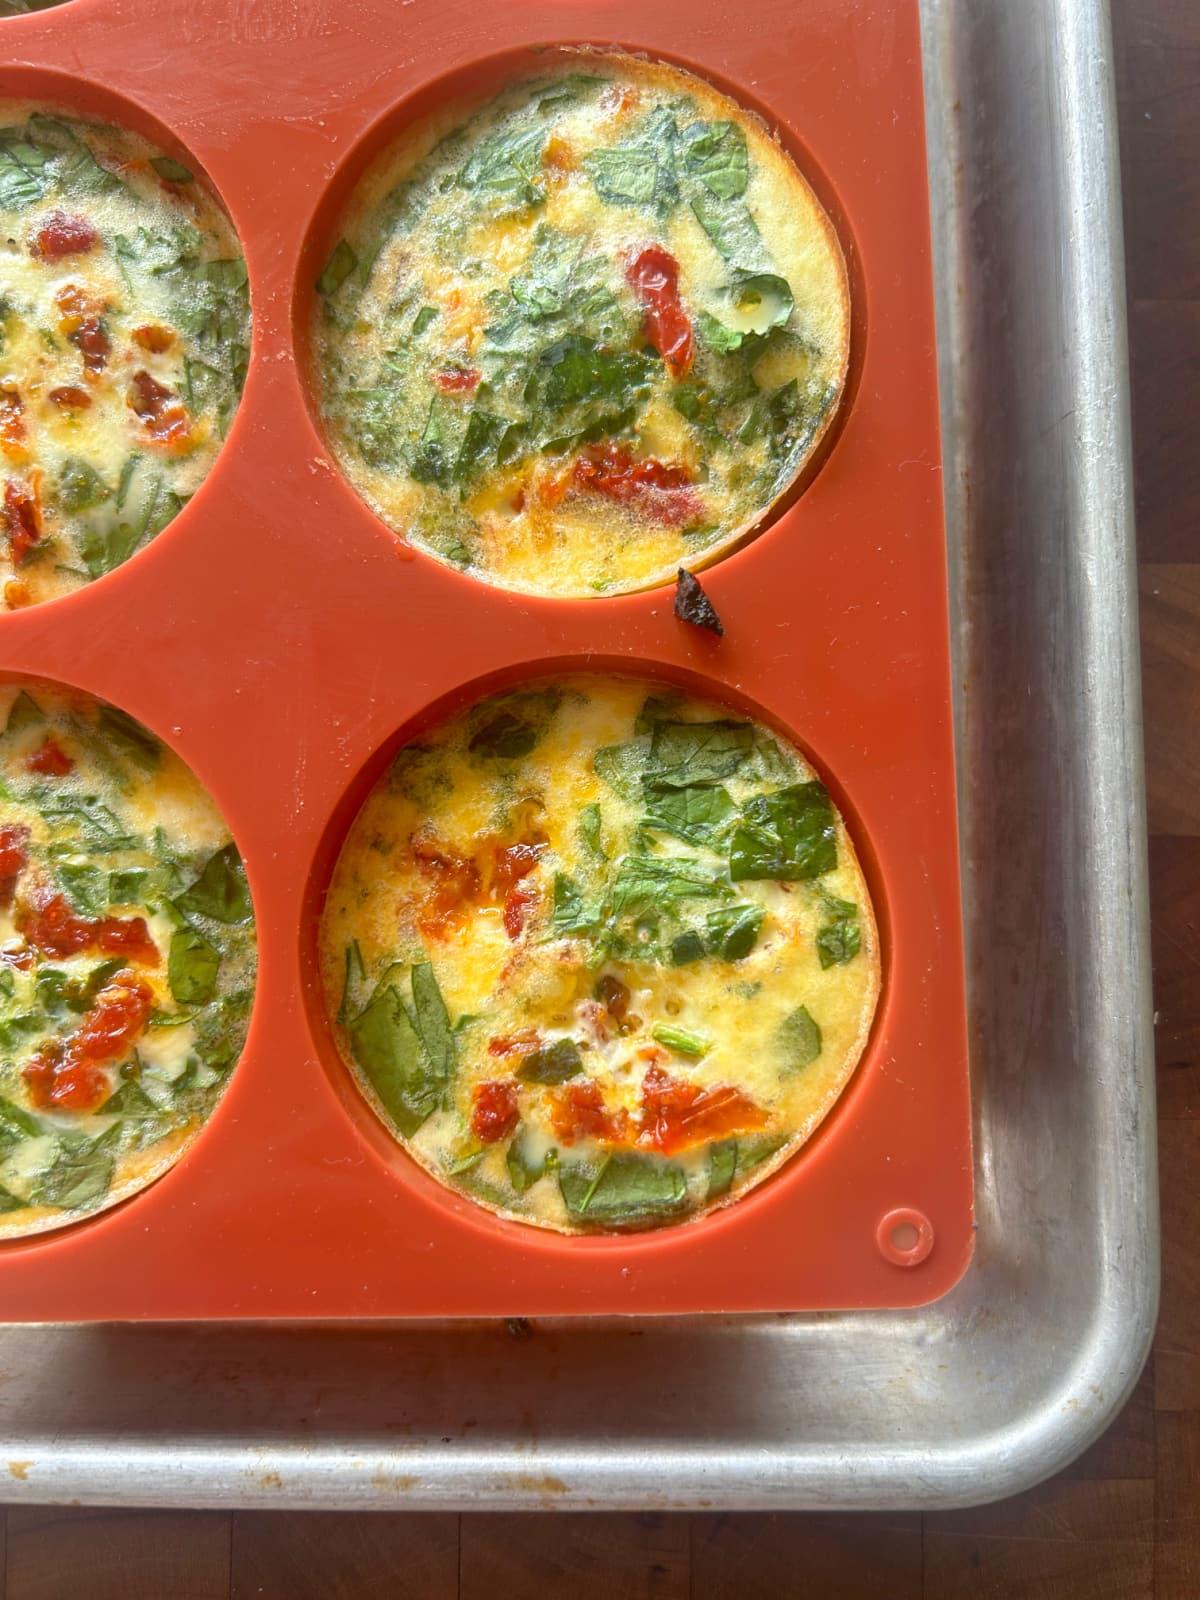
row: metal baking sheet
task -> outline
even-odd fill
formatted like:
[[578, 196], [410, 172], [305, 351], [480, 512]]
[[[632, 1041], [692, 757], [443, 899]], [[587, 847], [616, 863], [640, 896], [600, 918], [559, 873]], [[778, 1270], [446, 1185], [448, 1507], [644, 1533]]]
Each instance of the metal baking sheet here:
[[1017, 1491], [1064, 1465], [1106, 1426], [1134, 1383], [1153, 1333], [1158, 1271], [1143, 805], [1120, 223], [1109, 23], [1102, 0], [924, 0], [923, 29], [938, 282], [946, 484], [957, 640], [959, 759], [976, 1123], [978, 1250], [968, 1275], [948, 1298], [910, 1313], [557, 1324], [11, 1327], [0, 1333], [0, 1487], [8, 1500], [160, 1505], [421, 1508], [913, 1508], [975, 1503]]

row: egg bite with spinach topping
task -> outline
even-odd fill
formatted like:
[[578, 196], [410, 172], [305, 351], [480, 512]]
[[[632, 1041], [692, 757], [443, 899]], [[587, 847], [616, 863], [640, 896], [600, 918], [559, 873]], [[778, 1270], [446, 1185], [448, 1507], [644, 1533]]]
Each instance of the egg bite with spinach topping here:
[[740, 540], [799, 476], [836, 412], [845, 384], [849, 338], [848, 277], [833, 225], [793, 161], [759, 118], [697, 78], [668, 65], [614, 53], [575, 50], [544, 57], [536, 75], [510, 85], [482, 106], [454, 106], [410, 128], [358, 185], [319, 280], [314, 332], [319, 401], [333, 450], [353, 485], [392, 528], [437, 557], [492, 583], [527, 592], [586, 597], [645, 588], [711, 562]]
[[327, 893], [319, 934], [323, 983], [339, 1049], [380, 1119], [418, 1162], [441, 1181], [504, 1216], [569, 1233], [652, 1228], [696, 1218], [745, 1194], [804, 1145], [843, 1091], [864, 1048], [879, 990], [879, 944], [867, 886], [840, 814], [804, 757], [764, 727], [708, 703], [628, 679], [581, 675], [490, 699], [402, 749], [350, 827]]
[[182, 760], [131, 717], [89, 697], [38, 684], [0, 691], [0, 1238], [40, 1232], [81, 1219], [136, 1193], [176, 1162], [210, 1117], [241, 1052], [252, 998], [257, 958], [253, 912], [241, 858], [214, 803]]

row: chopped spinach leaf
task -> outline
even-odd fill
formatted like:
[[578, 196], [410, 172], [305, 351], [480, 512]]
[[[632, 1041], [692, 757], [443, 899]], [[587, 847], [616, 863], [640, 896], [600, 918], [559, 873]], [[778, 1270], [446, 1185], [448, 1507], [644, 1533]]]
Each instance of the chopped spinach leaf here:
[[602, 818], [599, 804], [591, 801], [581, 809], [579, 820], [579, 832], [583, 843], [593, 854], [601, 857], [605, 855], [602, 839]]
[[622, 860], [612, 887], [611, 901], [614, 914], [618, 915], [657, 910], [665, 904], [688, 899], [720, 898], [728, 893], [727, 887], [706, 864], [696, 858], [669, 856], [660, 857], [629, 855]]
[[764, 879], [795, 881], [814, 878], [837, 866], [836, 825], [832, 804], [822, 784], [814, 781], [784, 788], [768, 795], [755, 795], [745, 806], [742, 817], [733, 834], [730, 849], [730, 875], [733, 881]]
[[4, 731], [7, 735], [19, 732], [28, 727], [39, 725], [44, 721], [44, 713], [30, 695], [22, 689], [17, 695], [10, 708]]
[[673, 835], [691, 844], [716, 846], [724, 836], [732, 819], [736, 814], [736, 808], [727, 791], [721, 785], [695, 784], [681, 787], [656, 782], [648, 778], [643, 781], [647, 811], [642, 827]]
[[383, 989], [350, 1025], [349, 1034], [354, 1056], [370, 1082], [389, 1116], [404, 1137], [411, 1137], [437, 1107], [446, 1083], [426, 1056], [415, 1026], [395, 985]]
[[763, 1133], [743, 1136], [736, 1141], [737, 1147], [735, 1176], [739, 1178], [756, 1167], [761, 1165], [780, 1150], [788, 1141], [788, 1135]]
[[520, 1081], [544, 1084], [559, 1084], [579, 1074], [583, 1069], [582, 1057], [577, 1043], [572, 1038], [561, 1038], [523, 1056], [515, 1075]]
[[737, 1139], [728, 1139], [712, 1143], [709, 1148], [709, 1177], [706, 1197], [710, 1201], [720, 1198], [729, 1191], [735, 1174], [737, 1157]]
[[344, 238], [337, 242], [316, 282], [316, 290], [325, 297], [333, 296], [358, 265], [358, 257]]
[[97, 731], [102, 741], [145, 773], [154, 772], [161, 758], [162, 747], [157, 737], [126, 713], [115, 707], [104, 705], [100, 709], [97, 721]]
[[751, 751], [754, 734], [753, 725], [747, 722], [714, 720], [694, 722], [657, 722], [653, 729], [647, 774], [656, 784], [682, 787], [724, 779], [736, 773]]
[[56, 494], [63, 511], [73, 514], [98, 505], [112, 496], [113, 491], [89, 463], [77, 457], [70, 457], [65, 460], [58, 473]]
[[612, 1155], [597, 1170], [574, 1165], [563, 1165], [559, 1170], [560, 1191], [568, 1212], [573, 1218], [615, 1227], [632, 1226], [677, 1214], [687, 1207], [687, 1180], [680, 1168], [657, 1158], [622, 1152]]
[[176, 906], [185, 913], [207, 916], [226, 925], [249, 921], [253, 910], [243, 864], [235, 843], [231, 842], [210, 857], [199, 876], [175, 901]]
[[457, 1063], [457, 1048], [445, 1003], [432, 965], [427, 961], [413, 965], [411, 977], [416, 1030], [434, 1075], [442, 1081], [448, 1081], [453, 1074]]
[[517, 759], [529, 754], [535, 748], [539, 737], [537, 728], [525, 719], [509, 711], [500, 711], [481, 726], [470, 739], [469, 748], [472, 753], [495, 759]]
[[0, 207], [16, 210], [32, 205], [44, 197], [54, 185], [54, 174], [49, 165], [52, 152], [27, 142], [10, 132], [7, 137], [0, 138]]
[[822, 1050], [822, 1037], [820, 1027], [802, 1004], [780, 1025], [779, 1040], [787, 1058], [783, 1071], [789, 1072], [797, 1071], [809, 1065], [818, 1058]]
[[39, 1174], [32, 1188], [31, 1197], [34, 1203], [54, 1206], [63, 1209], [85, 1209], [93, 1206], [105, 1197], [111, 1184], [115, 1161], [115, 1149], [120, 1140], [121, 1124], [117, 1123], [95, 1138], [68, 1136], [62, 1138], [51, 1164]]
[[722, 200], [701, 188], [694, 193], [691, 204], [694, 215], [716, 250], [723, 259], [742, 271], [769, 271], [770, 264], [766, 256], [761, 235], [750, 211], [740, 199]]
[[586, 905], [578, 885], [568, 874], [557, 873], [554, 882], [554, 895], [551, 925], [556, 933], [565, 934], [589, 931], [595, 927], [599, 917], [598, 909]]
[[9, 1130], [18, 1138], [38, 1137], [43, 1131], [42, 1125], [33, 1115], [14, 1103], [0, 1097], [0, 1140], [4, 1137], [5, 1131]]
[[636, 739], [623, 744], [601, 747], [594, 754], [593, 765], [596, 772], [622, 798], [636, 803], [642, 799], [642, 779], [649, 753], [649, 743], [643, 739]]
[[57, 866], [57, 876], [65, 893], [75, 909], [90, 918], [101, 917], [107, 908], [107, 876], [100, 867], [88, 862], [64, 861]]
[[861, 947], [861, 931], [857, 905], [831, 896], [825, 904], [831, 919], [819, 928], [816, 935], [816, 945], [821, 968], [826, 969], [833, 965], [847, 963], [857, 955]]
[[676, 165], [677, 129], [673, 112], [660, 106], [650, 113], [634, 136], [625, 143], [596, 149], [585, 158], [585, 167], [599, 198], [611, 205], [653, 207], [665, 214], [677, 201], [679, 192]]
[[175, 1000], [181, 1004], [202, 1004], [212, 999], [215, 993], [221, 955], [192, 925], [188, 924], [172, 933], [168, 955], [168, 984]]
[[541, 171], [547, 135], [543, 125], [502, 129], [478, 145], [457, 176], [461, 187], [487, 193], [492, 198], [492, 215], [499, 216], [544, 203], [544, 191], [535, 181]]
[[175, 159], [167, 156], [151, 157], [150, 164], [159, 177], [168, 183], [187, 184], [194, 181], [194, 175], [190, 169]]
[[736, 199], [745, 193], [749, 179], [749, 157], [744, 132], [738, 124], [730, 121], [720, 121], [712, 123], [697, 123], [686, 129], [683, 135], [687, 169], [716, 197], [726, 200]]
[[727, 961], [738, 960], [747, 955], [755, 944], [765, 916], [764, 908], [754, 903], [739, 903], [733, 906], [718, 908], [708, 913], [705, 922], [705, 948], [708, 954]]

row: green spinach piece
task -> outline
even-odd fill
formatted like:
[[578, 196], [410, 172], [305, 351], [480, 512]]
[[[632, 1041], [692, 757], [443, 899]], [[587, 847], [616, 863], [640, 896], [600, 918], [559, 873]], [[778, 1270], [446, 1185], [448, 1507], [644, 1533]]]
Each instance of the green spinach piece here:
[[595, 928], [599, 919], [599, 910], [586, 903], [577, 883], [569, 874], [557, 873], [554, 880], [554, 894], [551, 924], [556, 933], [567, 934], [590, 931]]
[[548, 1085], [559, 1084], [579, 1074], [583, 1069], [582, 1057], [576, 1040], [569, 1038], [560, 1038], [523, 1057], [515, 1075], [520, 1081]]
[[190, 169], [177, 160], [168, 156], [151, 157], [150, 164], [159, 177], [166, 182], [178, 184], [188, 184], [194, 182], [194, 175]]
[[502, 128], [477, 146], [459, 173], [458, 182], [461, 187], [487, 194], [490, 198], [492, 215], [501, 216], [545, 203], [544, 190], [535, 181], [541, 171], [547, 136], [546, 127], [536, 124], [531, 127]]
[[712, 1143], [709, 1148], [709, 1175], [706, 1199], [711, 1201], [721, 1197], [728, 1192], [732, 1184], [736, 1169], [738, 1143], [736, 1139], [728, 1139]]
[[798, 1071], [814, 1062], [822, 1052], [822, 1037], [820, 1028], [805, 1006], [801, 1005], [781, 1024], [778, 1033], [779, 1043], [786, 1056], [783, 1071], [788, 1072]]
[[71, 515], [98, 505], [112, 496], [113, 492], [93, 466], [79, 457], [70, 457], [65, 460], [59, 471], [57, 481], [57, 498], [63, 510]]
[[574, 1219], [617, 1228], [635, 1226], [678, 1214], [687, 1208], [688, 1200], [686, 1177], [680, 1168], [654, 1157], [622, 1152], [611, 1155], [598, 1169], [564, 1164], [559, 1170], [560, 1191], [570, 1216]]
[[225, 924], [244, 923], [252, 917], [253, 909], [243, 864], [236, 845], [232, 841], [209, 857], [200, 875], [174, 902], [183, 913], [206, 916]]
[[115, 707], [106, 705], [100, 708], [97, 724], [97, 732], [102, 741], [146, 774], [155, 771], [161, 758], [162, 746], [157, 737], [126, 713]]
[[110, 906], [140, 905], [145, 903], [155, 879], [151, 869], [133, 868], [111, 871], [108, 876], [108, 901]]
[[715, 847], [724, 836], [737, 809], [724, 786], [708, 784], [691, 784], [680, 787], [660, 783], [648, 778], [643, 782], [647, 812], [641, 827], [672, 835], [694, 845]]
[[350, 1025], [349, 1034], [354, 1057], [372, 1085], [388, 1115], [404, 1137], [411, 1137], [438, 1106], [448, 1081], [429, 1058], [398, 988], [392, 984], [383, 989]]
[[527, 755], [535, 748], [539, 737], [538, 729], [526, 719], [510, 711], [502, 710], [490, 718], [472, 735], [468, 747], [471, 752], [492, 759], [518, 759]]
[[746, 805], [730, 842], [730, 876], [733, 881], [756, 880], [797, 881], [814, 878], [834, 869], [837, 863], [835, 814], [827, 792], [821, 782], [813, 781], [784, 788], [768, 795], [755, 795]]
[[4, 730], [6, 734], [13, 734], [21, 731], [28, 727], [40, 725], [45, 720], [43, 711], [26, 691], [21, 690], [12, 703]]
[[64, 861], [57, 866], [57, 877], [65, 893], [75, 909], [86, 917], [98, 918], [107, 910], [107, 875], [95, 864]]
[[441, 1080], [448, 1081], [454, 1073], [457, 1063], [457, 1049], [447, 1009], [432, 966], [428, 961], [414, 964], [411, 974], [411, 982], [416, 1028], [424, 1051], [434, 1073]]
[[650, 113], [631, 139], [623, 143], [594, 150], [585, 159], [585, 168], [600, 199], [611, 205], [650, 207], [665, 215], [679, 199], [676, 150], [678, 132], [673, 112], [660, 106]]
[[716, 782], [734, 775], [751, 752], [755, 731], [751, 723], [727, 720], [696, 722], [657, 722], [653, 729], [646, 777], [656, 785], [681, 788]]
[[0, 208], [16, 210], [23, 209], [34, 204], [46, 196], [54, 185], [54, 173], [49, 164], [53, 153], [23, 139], [14, 131], [0, 139]]
[[691, 205], [693, 213], [719, 255], [728, 263], [743, 272], [769, 272], [771, 267], [759, 230], [747, 206], [739, 199], [721, 199], [700, 188], [693, 195]]
[[847, 963], [857, 955], [861, 947], [861, 932], [857, 904], [834, 897], [827, 897], [825, 907], [831, 919], [819, 927], [816, 936], [816, 945], [821, 968], [826, 969], [833, 965]]
[[684, 900], [722, 898], [729, 893], [726, 883], [714, 875], [714, 870], [697, 858], [680, 856], [661, 857], [629, 855], [622, 860], [612, 887], [611, 900], [613, 914], [619, 916], [657, 910], [666, 904]]
[[505, 1158], [508, 1174], [514, 1190], [523, 1194], [555, 1164], [556, 1158], [553, 1150], [547, 1150], [539, 1157], [532, 1153], [532, 1140], [525, 1125], [521, 1125], [508, 1146]]
[[599, 804], [591, 801], [581, 809], [579, 820], [579, 833], [583, 843], [591, 853], [601, 858], [605, 855], [602, 839], [602, 817]]
[[686, 129], [682, 136], [687, 170], [719, 199], [732, 200], [744, 195], [749, 179], [749, 158], [744, 132], [738, 124], [730, 121], [720, 121], [713, 123], [697, 123]]
[[626, 743], [598, 748], [593, 757], [594, 770], [621, 798], [636, 803], [642, 800], [642, 780], [649, 754], [649, 743], [644, 739], [635, 739]]
[[743, 1136], [736, 1141], [737, 1145], [735, 1176], [739, 1178], [763, 1163], [780, 1150], [788, 1142], [789, 1136], [785, 1134], [760, 1133]]
[[0, 1097], [0, 1149], [9, 1147], [23, 1139], [39, 1136], [44, 1131], [39, 1121], [30, 1113], [12, 1102]]
[[25, 1208], [26, 1202], [7, 1189], [0, 1186], [0, 1214]]
[[763, 907], [753, 903], [740, 902], [732, 906], [718, 908], [708, 913], [705, 922], [705, 949], [708, 954], [726, 961], [738, 960], [749, 954], [757, 940], [765, 915]]
[[172, 933], [168, 955], [168, 984], [175, 1000], [182, 1005], [204, 1004], [214, 997], [221, 958], [219, 951], [192, 925], [186, 924]]
[[111, 1184], [115, 1162], [115, 1153], [121, 1137], [121, 1125], [119, 1121], [95, 1138], [70, 1135], [62, 1137], [51, 1164], [36, 1178], [31, 1193], [33, 1203], [50, 1205], [65, 1210], [81, 1210], [93, 1207], [105, 1197]]
[[315, 287], [320, 294], [326, 297], [332, 296], [349, 277], [358, 264], [358, 259], [354, 251], [346, 240], [343, 238], [338, 240], [316, 281]]

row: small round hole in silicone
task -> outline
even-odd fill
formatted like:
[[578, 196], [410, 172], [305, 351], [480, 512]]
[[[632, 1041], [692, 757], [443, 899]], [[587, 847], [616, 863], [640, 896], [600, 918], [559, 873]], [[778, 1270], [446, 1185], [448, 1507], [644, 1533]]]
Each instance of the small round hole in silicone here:
[[885, 1214], [879, 1223], [876, 1232], [876, 1243], [884, 1258], [897, 1266], [912, 1267], [920, 1264], [930, 1255], [934, 1244], [934, 1230], [928, 1217], [921, 1211], [911, 1208], [896, 1208]]

